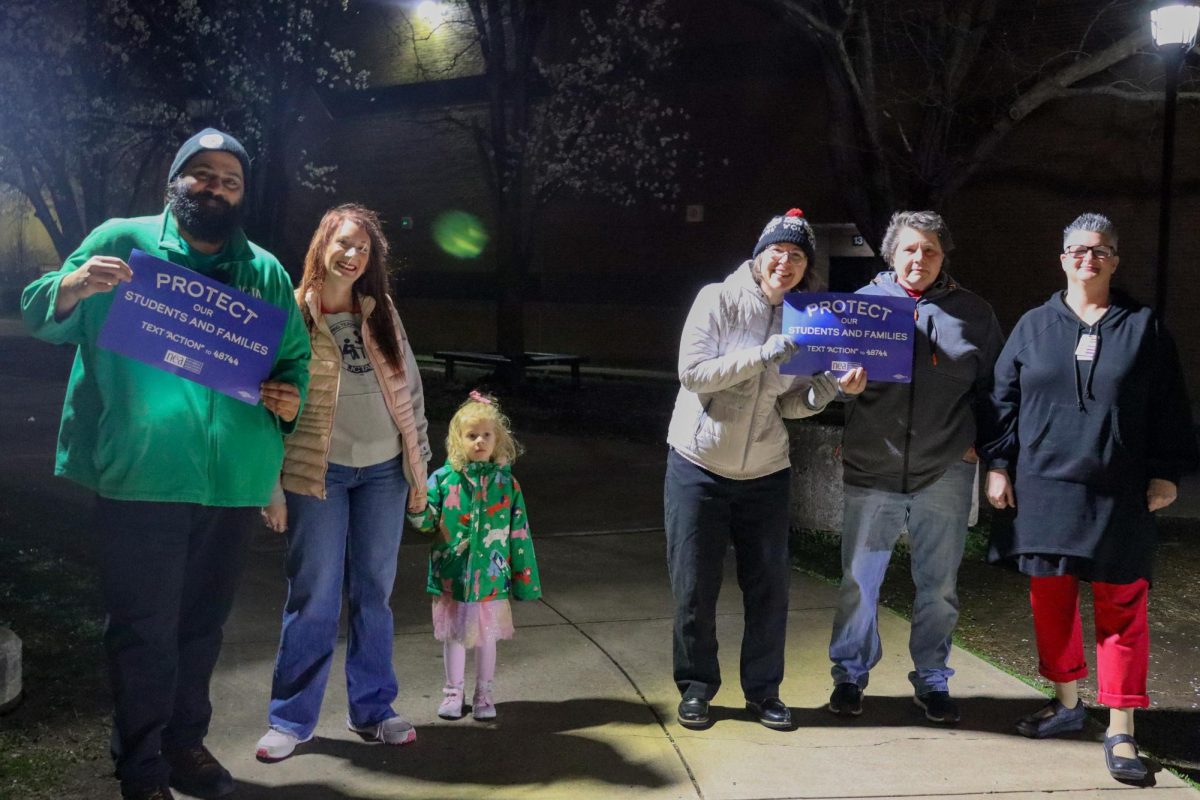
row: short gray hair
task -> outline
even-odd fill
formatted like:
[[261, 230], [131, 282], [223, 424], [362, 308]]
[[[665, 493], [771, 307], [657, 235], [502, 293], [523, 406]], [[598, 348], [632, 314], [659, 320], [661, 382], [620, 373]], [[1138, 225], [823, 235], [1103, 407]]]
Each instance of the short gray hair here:
[[1118, 231], [1114, 223], [1105, 215], [1092, 212], [1088, 212], [1080, 215], [1063, 230], [1063, 245], [1065, 249], [1067, 240], [1073, 232], [1078, 231], [1094, 232], [1103, 235], [1111, 244], [1115, 250], [1118, 245]]
[[[882, 256], [889, 267], [894, 266], [893, 262], [898, 237], [902, 229], [907, 228], [934, 233], [937, 237], [944, 254], [950, 252], [954, 246], [948, 226], [940, 214], [930, 210], [923, 211], [898, 211], [893, 214], [881, 244]], [[943, 264], [948, 264], [949, 259], [944, 259]]]

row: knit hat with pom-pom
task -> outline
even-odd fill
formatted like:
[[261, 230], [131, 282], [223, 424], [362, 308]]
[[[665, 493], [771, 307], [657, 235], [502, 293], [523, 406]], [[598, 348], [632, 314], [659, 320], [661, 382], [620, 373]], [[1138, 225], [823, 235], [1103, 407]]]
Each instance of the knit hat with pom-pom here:
[[753, 251], [752, 258], [756, 258], [760, 253], [770, 245], [783, 242], [795, 244], [801, 248], [810, 262], [814, 259], [815, 247], [815, 238], [812, 228], [804, 217], [803, 211], [798, 208], [792, 208], [784, 214], [772, 218], [765, 226]]

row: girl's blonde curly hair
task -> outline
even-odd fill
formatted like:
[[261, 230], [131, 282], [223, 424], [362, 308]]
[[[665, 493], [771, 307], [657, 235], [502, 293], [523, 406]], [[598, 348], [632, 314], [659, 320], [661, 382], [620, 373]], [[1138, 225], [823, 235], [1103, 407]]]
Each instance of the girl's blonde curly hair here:
[[472, 391], [469, 399], [459, 407], [450, 421], [446, 444], [448, 459], [454, 470], [460, 470], [470, 462], [463, 436], [464, 429], [477, 422], [491, 422], [494, 431], [495, 446], [490, 460], [501, 464], [512, 465], [524, 449], [512, 434], [510, 421], [500, 408], [497, 401], [493, 396]]

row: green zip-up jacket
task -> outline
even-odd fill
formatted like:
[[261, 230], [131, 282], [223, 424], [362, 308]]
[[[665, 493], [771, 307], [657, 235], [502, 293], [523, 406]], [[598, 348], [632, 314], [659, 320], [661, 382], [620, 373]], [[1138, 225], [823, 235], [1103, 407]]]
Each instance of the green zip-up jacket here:
[[511, 597], [517, 600], [537, 600], [541, 595], [540, 579], [520, 485], [512, 475], [510, 467], [492, 462], [471, 462], [458, 471], [448, 462], [428, 479], [428, 504], [422, 512], [407, 515], [409, 520], [420, 531], [433, 533], [426, 592], [437, 595], [449, 592], [458, 602], [480, 602]]
[[27, 286], [21, 299], [25, 323], [34, 336], [49, 342], [76, 344], [77, 350], [66, 393], [56, 455], [55, 474], [91, 488], [104, 497], [118, 500], [192, 503], [209, 506], [260, 506], [268, 503], [283, 460], [283, 437], [294, 428], [260, 405], [254, 406], [95, 345], [116, 292], [97, 294], [82, 300], [68, 316], [57, 322], [53, 315], [61, 279], [97, 254], [128, 260], [134, 248], [193, 270], [287, 310], [288, 318], [270, 379], [294, 384], [300, 391], [302, 403], [308, 386], [309, 338], [295, 301], [291, 280], [275, 257], [252, 243], [238, 229], [218, 254], [206, 255], [189, 248], [168, 208], [158, 216], [109, 220], [93, 230], [59, 270], [40, 277]]

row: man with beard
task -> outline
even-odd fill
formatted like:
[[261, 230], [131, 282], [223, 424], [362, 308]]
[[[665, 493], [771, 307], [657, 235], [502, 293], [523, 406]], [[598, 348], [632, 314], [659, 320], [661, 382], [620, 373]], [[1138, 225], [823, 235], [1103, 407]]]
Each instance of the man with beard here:
[[[114, 700], [113, 755], [124, 798], [170, 800], [172, 787], [201, 798], [221, 797], [235, 790], [232, 777], [203, 745], [211, 716], [209, 682], [244, 561], [245, 544], [270, 496], [282, 463], [283, 439], [293, 428], [307, 389], [309, 346], [289, 277], [275, 257], [248, 241], [240, 226], [249, 160], [243, 146], [230, 135], [208, 128], [185, 142], [171, 164], [165, 211], [157, 216], [107, 221], [89, 234], [60, 270], [37, 279], [26, 288], [21, 301], [26, 324], [39, 339], [78, 346], [62, 415], [55, 472], [96, 491], [95, 528], [107, 616], [104, 640]], [[287, 323], [269, 380], [262, 384], [262, 404], [253, 406], [97, 346], [96, 341], [114, 298], [114, 289], [133, 277], [127, 261], [134, 248], [193, 270], [287, 310]]]

